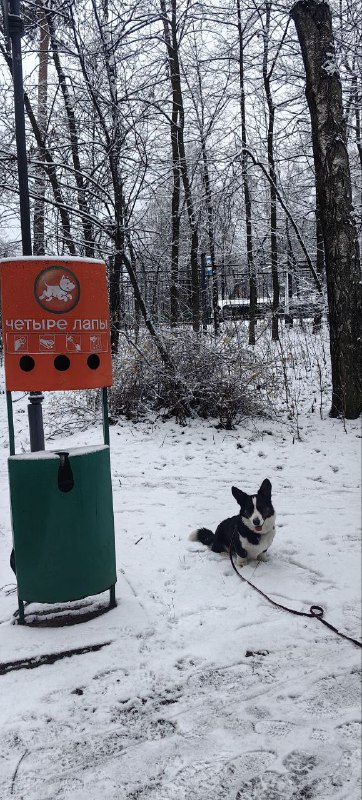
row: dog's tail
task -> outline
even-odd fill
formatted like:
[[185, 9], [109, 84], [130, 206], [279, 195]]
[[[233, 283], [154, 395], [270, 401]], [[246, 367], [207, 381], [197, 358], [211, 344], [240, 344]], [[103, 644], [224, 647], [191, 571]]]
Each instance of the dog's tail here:
[[190, 541], [198, 541], [207, 546], [211, 547], [214, 541], [215, 536], [211, 530], [205, 528], [201, 528], [194, 531], [188, 537]]

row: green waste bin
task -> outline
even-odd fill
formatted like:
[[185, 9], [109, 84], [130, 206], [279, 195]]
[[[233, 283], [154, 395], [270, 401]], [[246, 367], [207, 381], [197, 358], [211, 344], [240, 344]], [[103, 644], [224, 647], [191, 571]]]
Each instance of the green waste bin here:
[[112, 595], [116, 581], [116, 569], [110, 461], [110, 451], [107, 445], [72, 449], [66, 452], [42, 451], [12, 456], [8, 459], [13, 535], [18, 589], [19, 605], [23, 601], [45, 603], [52, 603], [72, 601], [110, 589]]

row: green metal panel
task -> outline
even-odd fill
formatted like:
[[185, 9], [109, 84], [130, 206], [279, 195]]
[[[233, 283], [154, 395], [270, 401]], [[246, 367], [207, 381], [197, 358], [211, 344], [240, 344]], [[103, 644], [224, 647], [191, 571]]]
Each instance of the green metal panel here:
[[14, 544], [19, 598], [29, 602], [64, 602], [99, 593], [111, 587], [117, 581], [116, 572], [113, 513], [109, 446], [69, 449], [69, 462], [73, 473], [74, 485], [70, 491], [63, 492], [58, 487], [59, 456], [55, 452], [43, 451], [13, 456], [8, 459]]

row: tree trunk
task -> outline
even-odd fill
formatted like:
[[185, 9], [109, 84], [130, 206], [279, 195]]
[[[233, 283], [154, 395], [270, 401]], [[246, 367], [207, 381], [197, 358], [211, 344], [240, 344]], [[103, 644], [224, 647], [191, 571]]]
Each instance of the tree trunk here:
[[250, 307], [249, 330], [249, 344], [254, 345], [255, 341], [256, 314], [257, 306], [257, 290], [256, 275], [253, 254], [252, 210], [252, 204], [248, 174], [247, 154], [245, 149], [247, 145], [246, 126], [245, 91], [244, 82], [244, 50], [243, 31], [241, 21], [241, 13], [240, 0], [237, 0], [237, 20], [239, 47], [239, 79], [241, 122], [242, 151], [241, 156], [243, 189], [244, 195], [246, 227], [247, 262], [249, 279], [249, 301]]
[[267, 148], [270, 181], [270, 245], [271, 261], [272, 283], [273, 294], [272, 299], [272, 340], [279, 340], [278, 320], [280, 292], [278, 270], [277, 231], [277, 208], [276, 177], [274, 153], [274, 134], [275, 108], [271, 91], [271, 74], [275, 61], [274, 61], [271, 69], [268, 69], [268, 63], [270, 24], [271, 2], [266, 2], [266, 20], [264, 34], [263, 77], [264, 87], [267, 101], [268, 111]]
[[286, 221], [287, 265], [286, 282], [287, 280], [286, 293], [286, 300], [288, 303], [288, 311], [285, 311], [284, 321], [285, 319], [285, 325], [291, 328], [293, 327], [293, 309], [290, 309], [290, 303], [292, 299], [294, 278], [296, 270], [296, 260], [293, 251], [289, 227], [289, 220], [286, 216]]
[[177, 27], [176, 0], [171, 0], [171, 30], [167, 14], [165, 0], [160, 0], [165, 40], [168, 56], [168, 61], [170, 73], [170, 79], [173, 95], [173, 108], [177, 107], [178, 117], [178, 123], [176, 129], [180, 171], [184, 191], [186, 207], [191, 235], [190, 267], [191, 271], [191, 298], [192, 322], [194, 331], [198, 332], [200, 327], [199, 267], [198, 262], [198, 226], [191, 189], [191, 184], [187, 162], [184, 138], [184, 112], [179, 60], [179, 48], [177, 36]]
[[[46, 135], [47, 115], [48, 81], [48, 61], [49, 35], [46, 14], [41, 2], [38, 0], [37, 5], [37, 19], [39, 27], [39, 59], [38, 82], [38, 99], [37, 120], [40, 132], [44, 140]], [[46, 176], [41, 165], [36, 168], [37, 174], [34, 187], [36, 196], [34, 203], [33, 234], [33, 251], [34, 255], [45, 255], [45, 204]], [[38, 151], [40, 161], [42, 157], [41, 150]]]
[[327, 3], [314, 0], [299, 0], [291, 11], [300, 43], [306, 72], [306, 94], [311, 117], [313, 149], [316, 178], [316, 190], [324, 242], [330, 329], [330, 343], [332, 374], [332, 399], [331, 416], [343, 415], [348, 419], [356, 419], [361, 411], [361, 309], [359, 249], [357, 234], [353, 215], [351, 181], [346, 141], [346, 128], [343, 114], [341, 82], [335, 61], [335, 51], [330, 8]]
[[[59, 212], [62, 227], [64, 244], [68, 247], [69, 251], [72, 256], [76, 255], [75, 245], [72, 237], [70, 219], [67, 206], [64, 200], [60, 183], [58, 178], [54, 161], [51, 152], [45, 144], [43, 135], [39, 128], [36, 116], [34, 112], [28, 96], [24, 91], [24, 103], [26, 112], [30, 122], [43, 164], [43, 168], [47, 175], [52, 188], [54, 199], [54, 203]], [[12, 59], [8, 54], [4, 47], [0, 44], [0, 48], [5, 61], [11, 74], [12, 74]]]
[[[209, 158], [207, 146], [207, 141], [212, 129], [212, 120], [205, 126], [205, 103], [203, 93], [203, 82], [201, 64], [197, 52], [195, 52], [196, 57], [196, 61], [195, 65], [197, 76], [199, 95], [197, 99], [191, 88], [191, 94], [198, 124], [200, 135], [202, 162], [202, 177], [204, 188], [204, 197], [206, 210], [207, 232], [212, 274], [212, 296], [211, 300], [213, 312], [214, 336], [218, 335], [220, 326], [219, 305], [219, 284], [218, 267], [215, 256], [215, 230], [213, 205], [212, 180], [210, 176]], [[205, 281], [206, 277], [206, 255], [201, 253], [201, 294], [203, 298], [202, 306], [203, 312], [203, 330], [205, 331], [206, 320], [205, 317], [205, 302], [206, 297], [205, 293], [206, 289]]]
[[219, 309], [218, 304], [219, 300], [218, 269], [215, 257], [215, 243], [212, 200], [212, 195], [207, 151], [205, 138], [202, 133], [201, 149], [202, 147], [203, 173], [203, 179], [205, 191], [205, 195], [207, 218], [207, 224], [209, 247], [212, 271], [212, 302], [214, 326], [214, 334], [218, 335], [220, 326], [219, 315]]
[[[317, 249], [316, 256], [316, 271], [322, 284], [325, 269], [324, 256], [324, 249], [323, 232], [320, 219], [320, 213], [317, 203], [316, 210], [316, 245]], [[313, 333], [316, 333], [321, 330], [322, 322], [322, 306], [323, 298], [321, 294], [320, 300], [322, 305], [315, 315], [313, 322]]]
[[[361, 125], [361, 116], [360, 109], [359, 105], [361, 101], [361, 94], [358, 89], [357, 76], [353, 74], [352, 82], [353, 88], [353, 92], [355, 104], [355, 125], [356, 143], [359, 157], [360, 169], [360, 179], [362, 179], [362, 144]], [[362, 217], [362, 180], [361, 181], [360, 208], [360, 222]]]
[[87, 191], [82, 171], [80, 160], [80, 151], [78, 130], [76, 121], [75, 110], [75, 102], [69, 90], [65, 74], [60, 60], [59, 49], [54, 22], [54, 13], [48, 10], [45, 18], [48, 26], [50, 37], [53, 59], [64, 101], [68, 125], [71, 150], [75, 178], [77, 186], [77, 193], [78, 205], [81, 215], [84, 240], [84, 255], [90, 258], [94, 258], [94, 241], [93, 226], [90, 220], [90, 215], [89, 206], [87, 200]]
[[177, 127], [178, 115], [177, 106], [173, 95], [172, 121], [171, 126], [172, 168], [173, 180], [171, 210], [171, 274], [170, 297], [170, 307], [171, 327], [175, 327], [178, 323], [179, 309], [178, 289], [179, 271], [179, 250], [180, 228], [180, 170], [177, 139]]
[[116, 355], [118, 351], [119, 339], [119, 335], [121, 324], [121, 317], [122, 313], [121, 302], [120, 281], [123, 262], [123, 248], [119, 241], [119, 232], [117, 232], [115, 239], [115, 251], [110, 261], [109, 276], [109, 299], [110, 315], [111, 337], [111, 346], [112, 354]]

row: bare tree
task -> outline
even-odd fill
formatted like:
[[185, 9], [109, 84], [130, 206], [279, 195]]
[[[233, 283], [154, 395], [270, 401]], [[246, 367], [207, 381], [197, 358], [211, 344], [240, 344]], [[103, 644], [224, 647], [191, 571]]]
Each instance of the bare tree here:
[[256, 273], [253, 252], [252, 206], [252, 202], [248, 172], [248, 155], [246, 150], [247, 144], [246, 113], [245, 90], [244, 55], [244, 40], [247, 27], [242, 24], [240, 0], [237, 0], [237, 22], [239, 53], [239, 78], [240, 100], [241, 124], [241, 137], [242, 145], [241, 156], [242, 176], [245, 210], [247, 260], [249, 280], [249, 295], [250, 311], [249, 334], [249, 344], [255, 345], [255, 333], [257, 302], [257, 292]]
[[[199, 273], [198, 256], [198, 222], [193, 200], [190, 173], [187, 160], [184, 136], [185, 116], [180, 68], [177, 17], [177, 0], [171, 0], [171, 19], [168, 18], [165, 0], [160, 1], [165, 41], [167, 50], [169, 71], [173, 100], [173, 129], [176, 136], [181, 177], [184, 191], [191, 236], [191, 250], [190, 254], [191, 282], [192, 324], [195, 331], [199, 331], [200, 323]], [[176, 125], [174, 118], [178, 120]]]
[[270, 250], [273, 293], [272, 306], [272, 338], [277, 341], [279, 337], [278, 326], [279, 305], [280, 293], [278, 267], [277, 217], [277, 196], [276, 192], [277, 182], [274, 147], [275, 125], [275, 107], [271, 85], [272, 76], [279, 53], [287, 33], [289, 21], [288, 20], [274, 56], [270, 62], [270, 46], [272, 1], [268, 0], [265, 4], [265, 21], [263, 25], [263, 81], [268, 110], [267, 119], [267, 151], [270, 181]]
[[81, 165], [80, 154], [79, 136], [76, 119], [74, 98], [69, 88], [65, 72], [62, 65], [60, 56], [55, 23], [55, 12], [48, 7], [43, 14], [44, 19], [43, 24], [48, 33], [50, 40], [53, 59], [58, 79], [64, 102], [68, 127], [71, 152], [77, 191], [78, 206], [80, 211], [83, 230], [84, 242], [84, 253], [86, 257], [94, 257], [94, 241], [93, 226], [90, 217], [90, 213], [84, 176]]
[[[206, 238], [209, 255], [209, 264], [212, 270], [212, 301], [214, 332], [218, 336], [220, 326], [219, 315], [219, 281], [218, 266], [216, 258], [216, 241], [214, 211], [214, 182], [212, 172], [213, 153], [209, 144], [216, 124], [221, 119], [224, 109], [227, 104], [227, 89], [229, 82], [229, 70], [222, 74], [216, 97], [210, 109], [207, 99], [209, 93], [203, 84], [212, 81], [213, 94], [215, 90], [215, 75], [209, 76], [201, 61], [197, 37], [194, 31], [192, 47], [192, 63], [182, 63], [183, 75], [186, 84], [194, 107], [197, 132], [200, 142], [200, 153], [202, 184], [201, 216], [205, 217]], [[206, 264], [201, 256], [202, 269], [205, 270]], [[193, 76], [196, 82], [192, 85]]]
[[[43, 5], [42, 0], [37, 0], [36, 9], [39, 32], [39, 56], [38, 79], [38, 98], [37, 119], [39, 130], [44, 140], [46, 136], [48, 92], [48, 84], [49, 34], [46, 15]], [[44, 239], [45, 221], [45, 208], [46, 176], [41, 165], [37, 166], [34, 188], [36, 196], [34, 201], [33, 224], [33, 251], [35, 255], [41, 255], [45, 253], [45, 243]], [[38, 151], [39, 160], [41, 160], [41, 151]]]
[[335, 59], [335, 49], [330, 8], [328, 3], [315, 0], [299, 0], [292, 9], [291, 14], [296, 26], [306, 72], [306, 96], [310, 110], [317, 197], [324, 242], [330, 329], [330, 342], [332, 373], [332, 416], [344, 415], [348, 418], [355, 418], [361, 413], [361, 310], [359, 246], [352, 205], [352, 193], [346, 135], [346, 127], [343, 112], [341, 82]]

